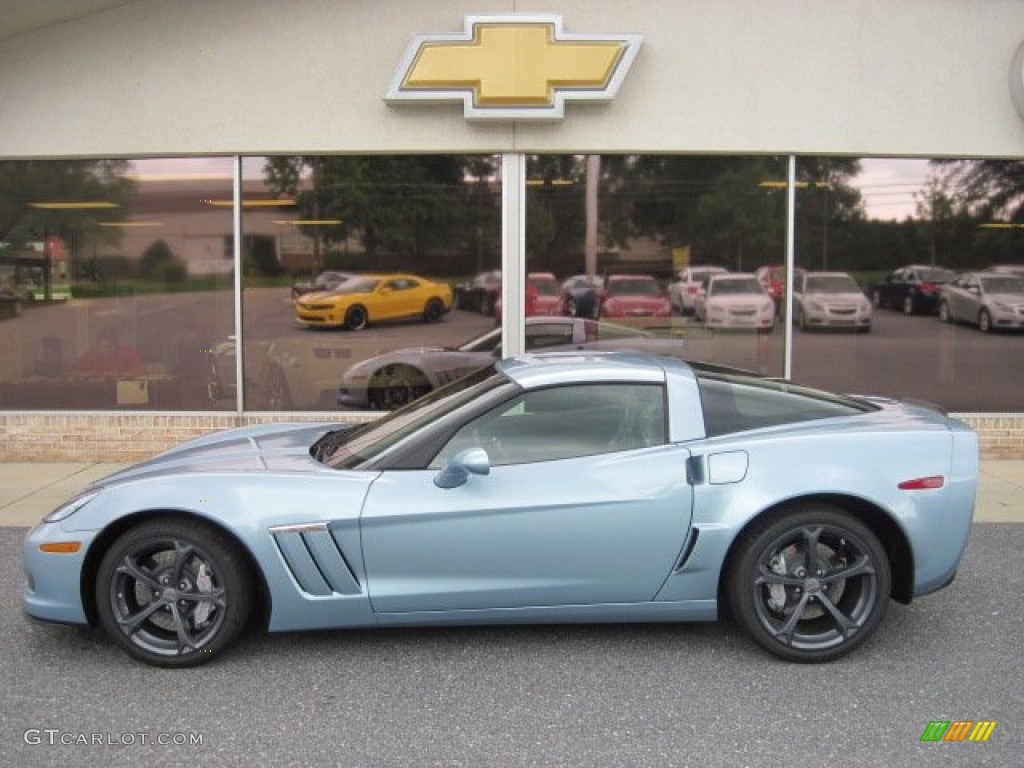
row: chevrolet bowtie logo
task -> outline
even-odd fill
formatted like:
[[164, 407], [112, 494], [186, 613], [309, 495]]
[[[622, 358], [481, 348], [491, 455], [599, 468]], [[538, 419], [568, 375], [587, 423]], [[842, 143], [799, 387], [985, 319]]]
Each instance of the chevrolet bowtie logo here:
[[464, 35], [417, 36], [408, 48], [386, 97], [388, 101], [416, 100], [433, 102], [463, 100], [466, 118], [562, 118], [565, 100], [609, 101], [614, 97], [640, 46], [641, 36], [570, 35], [563, 32], [559, 16], [467, 17]]

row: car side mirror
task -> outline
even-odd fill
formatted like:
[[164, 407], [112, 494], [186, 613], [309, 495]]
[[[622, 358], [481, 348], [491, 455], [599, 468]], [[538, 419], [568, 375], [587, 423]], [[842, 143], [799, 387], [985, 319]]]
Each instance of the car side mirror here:
[[455, 455], [441, 470], [434, 479], [434, 483], [438, 488], [449, 489], [458, 487], [466, 483], [470, 474], [483, 475], [488, 475], [490, 471], [490, 463], [488, 455], [483, 448], [473, 447], [462, 451]]

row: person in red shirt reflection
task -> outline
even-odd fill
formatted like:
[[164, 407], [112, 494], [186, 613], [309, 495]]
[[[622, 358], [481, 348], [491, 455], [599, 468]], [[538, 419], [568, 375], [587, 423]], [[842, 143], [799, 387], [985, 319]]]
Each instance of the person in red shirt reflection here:
[[116, 332], [110, 328], [99, 332], [96, 345], [88, 350], [71, 365], [71, 373], [82, 376], [98, 377], [131, 376], [143, 373], [145, 366], [139, 354], [134, 348], [120, 344]]

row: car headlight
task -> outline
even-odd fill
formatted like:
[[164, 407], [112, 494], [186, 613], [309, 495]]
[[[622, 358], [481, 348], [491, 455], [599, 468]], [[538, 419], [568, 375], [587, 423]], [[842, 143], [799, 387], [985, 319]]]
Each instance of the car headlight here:
[[75, 496], [57, 508], [44, 518], [44, 522], [53, 523], [61, 521], [69, 517], [98, 496], [102, 489], [92, 489], [83, 492]]

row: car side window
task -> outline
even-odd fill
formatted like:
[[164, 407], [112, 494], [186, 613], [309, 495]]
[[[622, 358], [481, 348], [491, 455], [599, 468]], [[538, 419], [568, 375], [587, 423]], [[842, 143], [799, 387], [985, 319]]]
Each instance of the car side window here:
[[431, 462], [431, 468], [440, 468], [457, 453], [471, 447], [484, 447], [494, 466], [556, 460], [649, 447], [664, 444], [667, 438], [665, 395], [663, 386], [653, 384], [627, 384], [623, 383], [555, 387], [525, 392], [467, 423], [456, 432]]
[[572, 323], [535, 323], [526, 328], [526, 349], [533, 350], [556, 346], [568, 345], [572, 343]]

